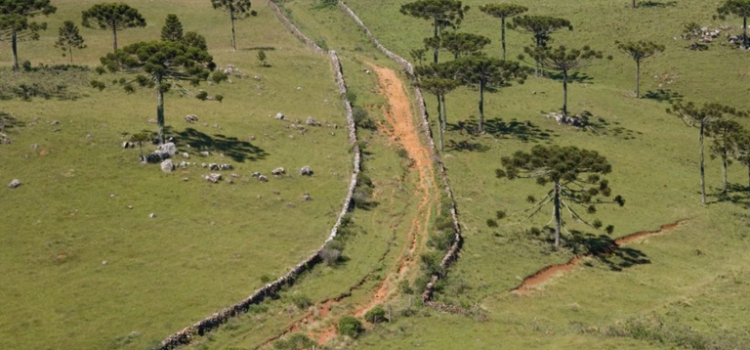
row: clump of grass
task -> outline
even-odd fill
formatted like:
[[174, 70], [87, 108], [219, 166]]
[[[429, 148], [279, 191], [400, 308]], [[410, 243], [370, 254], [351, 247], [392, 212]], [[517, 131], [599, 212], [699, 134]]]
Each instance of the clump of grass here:
[[369, 322], [374, 324], [385, 321], [387, 320], [386, 316], [386, 312], [384, 308], [380, 305], [378, 305], [369, 310], [365, 315], [365, 320]]
[[364, 330], [362, 325], [360, 321], [353, 317], [349, 316], [345, 316], [340, 319], [338, 325], [337, 329], [339, 334], [343, 336], [347, 336], [353, 338], [357, 338]]
[[274, 343], [273, 348], [277, 350], [301, 350], [310, 348], [316, 344], [311, 340], [304, 334], [296, 333], [285, 339], [279, 340]]

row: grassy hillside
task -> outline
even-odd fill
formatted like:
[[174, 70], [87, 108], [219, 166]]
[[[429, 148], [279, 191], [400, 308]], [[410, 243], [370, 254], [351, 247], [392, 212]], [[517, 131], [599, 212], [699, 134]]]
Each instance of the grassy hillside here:
[[[121, 150], [122, 134], [157, 129], [146, 121], [156, 117], [156, 92], [146, 89], [129, 96], [116, 86], [100, 92], [86, 86], [91, 78], [108, 82], [116, 77], [89, 72], [65, 73], [51, 79], [41, 73], [26, 73], [16, 76], [9, 72], [10, 57], [7, 42], [1, 45], [4, 85], [25, 82], [65, 84], [79, 99], [35, 98], [28, 102], [15, 99], [0, 101], [0, 110], [14, 115], [22, 125], [8, 131], [13, 144], [0, 146], [1, 210], [7, 218], [0, 223], [0, 268], [4, 277], [0, 292], [6, 306], [0, 318], [0, 349], [145, 349], [173, 332], [245, 297], [264, 283], [263, 276], [275, 278], [319, 246], [328, 235], [345, 194], [351, 165], [344, 114], [327, 57], [315, 55], [296, 40], [262, 3], [253, 4], [259, 15], [236, 24], [240, 51], [231, 53], [228, 14], [212, 10], [209, 1], [127, 1], [141, 11], [149, 26], [120, 32], [120, 47], [141, 40], [157, 40], [166, 14], [177, 13], [186, 30], [195, 30], [207, 37], [209, 49], [219, 67], [234, 65], [247, 76], [214, 86], [202, 84], [201, 89], [225, 96], [223, 103], [205, 102], [170, 91], [166, 98], [166, 120], [181, 152], [188, 152], [195, 165], [164, 175], [157, 165], [142, 166], [138, 162], [138, 150]], [[33, 65], [66, 63], [52, 45], [62, 20], [80, 21], [80, 12], [98, 1], [53, 1], [59, 11], [48, 19], [50, 28], [39, 41], [19, 44], [21, 60], [30, 60]], [[110, 32], [81, 28], [89, 48], [75, 54], [76, 63], [97, 66], [98, 58], [111, 50]], [[272, 117], [279, 111], [303, 123], [308, 116], [340, 127], [311, 127], [303, 134]], [[208, 184], [201, 177], [209, 172], [200, 163], [231, 163], [235, 170], [220, 172], [235, 183]], [[259, 68], [256, 48], [266, 48], [271, 68]], [[291, 176], [277, 179], [270, 175], [272, 168], [285, 167]], [[297, 172], [304, 164], [313, 167], [314, 177], [300, 177]], [[250, 175], [257, 170], [271, 178], [262, 184]], [[24, 185], [14, 190], [3, 187], [17, 177]], [[198, 115], [199, 122], [189, 125], [183, 118], [188, 114]], [[205, 149], [212, 153], [208, 158], [198, 154]], [[309, 193], [313, 201], [303, 201], [303, 193]]]
[[[708, 160], [709, 206], [699, 206], [697, 132], [663, 111], [670, 105], [666, 100], [632, 98], [634, 64], [616, 51], [614, 40], [652, 40], [667, 45], [667, 51], [645, 64], [642, 91], [663, 90], [686, 101], [714, 101], [748, 109], [743, 84], [749, 61], [745, 53], [715, 43], [708, 52], [696, 52], [684, 48], [690, 43], [679, 38], [683, 23], [694, 21], [712, 28], [741, 22], [710, 20], [719, 1], [706, 3], [680, 2], [673, 6], [630, 9], [628, 1], [532, 2], [517, 1], [530, 7], [529, 14], [554, 15], [572, 20], [575, 30], [553, 34], [553, 45], [583, 46], [587, 44], [613, 55], [615, 60], [596, 62], [581, 72], [590, 77], [586, 82], [571, 85], [570, 103], [573, 112], [589, 111], [603, 120], [597, 133], [576, 131], [543, 117], [543, 113], [560, 109], [562, 102], [562, 83], [540, 78], [488, 95], [487, 117], [491, 126], [489, 133], [476, 137], [462, 127], [476, 122], [478, 92], [465, 88], [447, 96], [449, 116], [448, 151], [443, 155], [459, 202], [466, 238], [463, 254], [437, 298], [445, 302], [482, 309], [490, 322], [431, 313], [429, 318], [400, 318], [395, 324], [375, 328], [375, 334], [357, 341], [358, 348], [409, 348], [420, 346], [444, 350], [467, 344], [490, 344], [502, 348], [655, 348], [692, 345], [685, 340], [711, 342], [721, 335], [738, 340], [720, 345], [727, 349], [747, 342], [746, 328], [750, 321], [722, 308], [712, 308], [709, 321], [685, 322], [696, 312], [670, 305], [699, 296], [707, 302], [713, 297], [740, 306], [744, 300], [734, 291], [715, 290], [714, 282], [747, 270], [746, 170], [738, 166], [730, 167], [730, 182], [735, 184], [731, 202], [716, 197], [720, 183], [720, 162]], [[604, 260], [590, 259], [573, 272], [557, 279], [530, 297], [519, 297], [509, 293], [523, 278], [552, 263], [566, 262], [572, 255], [570, 251], [552, 252], [548, 245], [525, 231], [546, 224], [550, 218], [546, 210], [535, 220], [519, 225], [505, 219], [497, 229], [486, 224], [498, 209], [513, 213], [526, 208], [529, 193], [540, 197], [546, 190], [532, 181], [495, 179], [494, 170], [500, 166], [500, 157], [531, 148], [535, 144], [573, 145], [598, 151], [607, 157], [615, 169], [608, 178], [615, 192], [628, 200], [624, 208], [601, 206], [596, 216], [616, 227], [613, 238], [685, 219], [690, 220], [674, 231], [627, 246], [629, 255]], [[410, 50], [421, 46], [422, 38], [432, 33], [428, 22], [402, 16], [397, 9], [408, 0], [374, 2], [350, 0], [345, 2], [355, 10], [385, 46], [408, 58]], [[688, 336], [654, 337], [642, 336], [614, 337], [614, 330], [664, 308], [669, 317], [665, 322], [677, 330], [694, 325]], [[464, 1], [473, 7], [460, 30], [490, 36], [494, 41], [487, 54], [499, 55], [499, 23], [476, 10], [481, 1]], [[531, 38], [511, 31], [508, 38], [510, 55], [514, 57]], [[586, 228], [569, 221], [569, 230]], [[433, 97], [428, 97], [429, 108], [434, 110]]]

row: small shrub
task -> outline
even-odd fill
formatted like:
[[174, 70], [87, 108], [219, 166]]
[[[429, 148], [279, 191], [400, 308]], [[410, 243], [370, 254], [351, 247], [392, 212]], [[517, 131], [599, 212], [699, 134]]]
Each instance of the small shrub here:
[[[352, 105], [356, 104], [357, 98], [358, 98], [357, 94], [350, 90], [349, 89], [346, 93], [346, 98]], [[365, 112], [366, 114], [366, 111]]]
[[221, 103], [222, 102], [224, 98], [223, 95], [218, 94], [214, 96], [215, 100]]
[[248, 308], [248, 313], [251, 314], [257, 314], [266, 313], [268, 310], [268, 306], [260, 304], [253, 304], [255, 305], [250, 305]]
[[297, 333], [290, 336], [289, 338], [280, 340], [275, 342], [273, 348], [277, 350], [299, 350], [306, 349], [310, 348], [315, 345], [315, 342], [311, 341], [306, 335]]
[[261, 67], [268, 67], [269, 65], [267, 62], [267, 55], [265, 51], [266, 50], [259, 50], [258, 53], [257, 58], [258, 56], [259, 63]]
[[408, 159], [409, 157], [407, 149], [401, 148], [397, 151], [397, 155], [401, 158]]
[[399, 283], [399, 290], [404, 294], [413, 294], [414, 292], [409, 282], [405, 280], [404, 280]]
[[292, 295], [290, 299], [293, 304], [299, 309], [303, 310], [309, 308], [313, 304], [310, 298], [304, 295]]
[[260, 281], [264, 284], [266, 284], [273, 280], [274, 279], [270, 276], [266, 274], [265, 274], [260, 277]]
[[[356, 126], [363, 129], [374, 130], [377, 128], [375, 122], [369, 117], [369, 113], [363, 108], [356, 106], [353, 109], [353, 116]], [[354, 96], [356, 100], [356, 95], [354, 95]]]
[[198, 99], [202, 101], [206, 101], [208, 97], [208, 93], [205, 91], [200, 91], [194, 96]]
[[328, 242], [325, 246], [319, 253], [320, 258], [329, 266], [332, 266], [339, 262], [342, 256], [342, 253], [344, 249], [344, 245], [341, 241], [337, 240], [333, 240]]
[[227, 81], [229, 78], [227, 74], [221, 71], [218, 71], [214, 72], [211, 78], [214, 83], [220, 83], [224, 81]]
[[350, 316], [345, 316], [340, 319], [338, 325], [338, 333], [343, 336], [348, 336], [352, 338], [356, 338], [362, 333], [363, 329], [361, 322], [355, 318]]
[[487, 219], [486, 224], [487, 222], [487, 226], [491, 228], [495, 228], [499, 226], [498, 225], [497, 221], [496, 221], [492, 219]]
[[376, 306], [370, 310], [365, 314], [365, 319], [369, 322], [374, 324], [385, 321], [386, 319], [386, 312], [383, 308], [383, 307], [379, 305], [377, 306]]

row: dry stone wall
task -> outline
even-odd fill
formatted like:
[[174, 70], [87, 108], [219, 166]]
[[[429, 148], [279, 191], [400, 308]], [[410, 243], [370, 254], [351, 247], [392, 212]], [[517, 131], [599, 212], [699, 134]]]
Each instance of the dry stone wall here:
[[[446, 168], [443, 162], [435, 156], [439, 174], [446, 194], [450, 200], [451, 204], [450, 210], [454, 228], [454, 236], [453, 243], [441, 262], [441, 267], [445, 270], [457, 259], [463, 241], [459, 217], [456, 204], [447, 174]], [[352, 18], [376, 47], [380, 51], [400, 65], [405, 72], [410, 76], [414, 76], [414, 68], [412, 64], [402, 57], [392, 52], [380, 43], [370, 30], [356, 14], [353, 10], [346, 5], [343, 1], [339, 1], [339, 5], [342, 10]], [[434, 155], [436, 155], [436, 148], [429, 125], [428, 116], [426, 105], [421, 89], [414, 87], [414, 93], [418, 103], [419, 113], [424, 131]], [[422, 295], [423, 303], [429, 305], [428, 301], [431, 300], [435, 284], [441, 276], [436, 274], [432, 276]]]
[[298, 276], [308, 270], [321, 261], [319, 253], [327, 243], [337, 236], [343, 217], [350, 211], [353, 193], [356, 186], [361, 168], [361, 154], [357, 139], [356, 126], [354, 122], [351, 103], [347, 98], [347, 89], [338, 55], [333, 51], [326, 52], [295, 27], [273, 1], [269, 1], [268, 5], [286, 27], [298, 38], [316, 52], [329, 55], [336, 79], [346, 111], [346, 117], [349, 130], [349, 141], [354, 154], [352, 173], [344, 203], [330, 234], [321, 247], [278, 279], [253, 292], [250, 296], [237, 303], [211, 315], [196, 323], [177, 332], [163, 340], [155, 350], [170, 350], [190, 343], [196, 336], [201, 336], [225, 323], [233, 317], [247, 312], [251, 305], [259, 304], [269, 297], [274, 295], [285, 286], [293, 283]]

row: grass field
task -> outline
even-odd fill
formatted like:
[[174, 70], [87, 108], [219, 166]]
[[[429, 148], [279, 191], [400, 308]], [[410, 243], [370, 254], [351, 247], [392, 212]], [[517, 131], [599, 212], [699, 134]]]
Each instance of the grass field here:
[[[542, 115], [562, 107], [562, 83], [539, 77], [486, 95], [487, 134], [475, 135], [466, 128], [476, 122], [478, 91], [465, 87], [447, 96], [449, 130], [443, 155], [460, 212], [465, 238], [461, 257], [438, 288], [436, 300], [471, 310], [470, 316], [451, 315], [415, 305], [419, 295], [400, 288], [387, 303], [395, 315], [392, 323], [373, 325], [357, 340], [339, 339], [320, 347], [368, 349], [459, 348], [528, 349], [748, 349], [750, 320], [747, 315], [749, 272], [746, 168], [730, 166], [731, 200], [719, 199], [720, 163], [707, 160], [709, 206], [700, 206], [698, 167], [698, 132], [665, 112], [670, 102], [656, 97], [633, 99], [634, 63], [615, 50], [614, 40], [650, 40], [666, 45], [667, 51], [644, 64], [641, 90], [688, 101], [717, 102], [749, 110], [746, 85], [750, 64], [748, 53], [714, 43], [706, 52], [691, 51], [680, 37], [683, 23], [694, 22], [713, 28], [741, 21], [711, 19], [721, 1], [654, 2], [633, 10], [628, 0], [516, 0], [530, 8], [529, 14], [552, 15], [570, 19], [576, 30], [554, 33], [552, 45], [592, 46], [615, 59], [598, 61], [580, 72], [585, 81], [571, 84], [569, 105], [573, 114], [586, 110], [601, 118], [597, 132], [584, 132], [560, 125]], [[0, 222], [0, 296], [8, 305], [0, 316], [0, 349], [145, 349], [173, 332], [243, 297], [311, 252], [326, 237], [345, 194], [351, 157], [343, 129], [311, 128], [303, 136], [272, 117], [278, 112], [303, 120], [308, 116], [344, 126], [344, 116], [327, 58], [312, 53], [287, 32], [262, 1], [252, 3], [260, 15], [238, 23], [239, 52], [231, 52], [227, 14], [212, 10], [208, 1], [135, 1], [150, 26], [121, 32], [120, 46], [140, 40], [156, 40], [165, 14], [177, 13], [186, 29], [206, 35], [211, 53], [220, 67], [233, 63], [249, 77], [201, 89], [226, 96], [223, 103], [205, 102], [171, 93], [167, 98], [167, 122], [176, 138], [204, 142], [214, 155], [204, 159], [191, 147], [191, 161], [235, 164], [236, 184], [209, 185], [199, 177], [207, 172], [199, 164], [166, 176], [155, 166], [138, 166], [136, 150], [121, 150], [122, 133], [154, 128], [154, 91], [126, 95], [114, 86], [100, 92], [85, 86], [89, 79], [111, 80], [92, 73], [68, 73], [51, 79], [68, 83], [78, 100], [2, 100], [1, 107], [26, 125], [10, 129], [11, 145], [0, 145], [0, 182], [18, 178], [25, 183], [16, 190], [0, 190], [0, 209], [10, 218]], [[389, 273], [400, 268], [399, 254], [409, 247], [405, 235], [419, 218], [418, 176], [395, 138], [388, 136], [381, 110], [386, 102], [369, 64], [397, 70], [397, 66], [379, 53], [340, 8], [316, 1], [284, 0], [285, 13], [320, 46], [339, 52], [354, 104], [367, 109], [380, 128], [360, 131], [365, 173], [373, 182], [375, 207], [354, 210], [345, 235], [344, 262], [336, 266], [318, 266], [274, 299], [190, 345], [197, 350], [253, 349], [292, 328], [308, 311], [314, 315], [305, 327], [314, 334], [332, 327], [334, 320], [319, 314], [319, 302], [351, 292], [329, 312], [348, 316], [369, 299]], [[586, 259], [571, 272], [557, 277], [526, 297], [510, 293], [527, 275], [574, 256], [570, 249], [557, 251], [527, 231], [550, 221], [546, 211], [523, 225], [502, 219], [498, 228], [487, 225], [499, 209], [511, 213], [527, 208], [526, 196], [547, 192], [533, 181], [496, 179], [500, 158], [538, 144], [572, 145], [601, 152], [611, 162], [610, 186], [628, 201], [624, 208], [600, 205], [596, 217], [615, 226], [614, 238], [684, 220], [677, 229], [624, 246], [629, 255]], [[385, 46], [406, 58], [432, 32], [429, 22], [402, 16], [398, 8], [410, 0], [346, 0]], [[47, 64], [65, 63], [52, 46], [57, 27], [95, 1], [54, 1], [59, 8], [41, 41], [20, 44], [21, 60]], [[460, 29], [494, 39], [486, 54], [499, 57], [499, 22], [477, 11], [483, 0], [464, 0], [472, 7]], [[109, 32], [81, 29], [90, 47], [75, 55], [78, 63], [94, 66], [111, 47]], [[293, 176], [261, 184], [249, 175], [255, 171], [268, 173], [281, 165]], [[531, 43], [530, 35], [508, 31], [509, 58]], [[29, 72], [17, 77], [9, 72], [10, 57], [2, 56], [2, 82], [43, 79]], [[270, 69], [257, 66], [257, 48], [268, 48]], [[311, 179], [295, 175], [300, 166], [311, 165], [316, 174]], [[198, 124], [185, 123], [185, 114], [198, 114]], [[573, 221], [567, 227], [598, 234]], [[426, 96], [430, 112], [435, 109], [433, 96]], [[307, 191], [314, 201], [300, 200]]]
[[[530, 14], [551, 14], [572, 20], [576, 30], [553, 35], [554, 43], [580, 47], [587, 44], [613, 55], [615, 60], [596, 62], [582, 72], [591, 78], [583, 84], [572, 84], [570, 97], [573, 112], [589, 111], [607, 121], [598, 134], [580, 132], [558, 125], [541, 114], [561, 107], [562, 91], [560, 82], [530, 78], [526, 83], [489, 95], [487, 117], [496, 128], [482, 137], [461, 131], [458, 120], [471, 124], [476, 113], [477, 92], [466, 88], [448, 96], [449, 124], [448, 142], [474, 144], [474, 152], [451, 147], [443, 156], [461, 209], [466, 238], [463, 254], [437, 299], [484, 310], [490, 322], [431, 313], [429, 318], [404, 318], [357, 341], [357, 348], [411, 348], [417, 346], [439, 349], [485, 343], [502, 348], [668, 348], [690, 344], [610, 336], [581, 331], [581, 327], [614, 327], [631, 319], [664, 313], [671, 327], [691, 326], [708, 339], [720, 334], [745, 339], [750, 320], [722, 307], [694, 310], [673, 306], [686, 298], [704, 300], [707, 305], [715, 297], [719, 305], [741, 305], [747, 300], [735, 291], [744, 284], [736, 283], [730, 292], [714, 284], [748, 270], [745, 192], [734, 193], [741, 203], [716, 202], [721, 170], [717, 161], [708, 161], [708, 181], [712, 198], [708, 207], [699, 206], [697, 162], [697, 130], [686, 128], [680, 121], [664, 112], [669, 102], [650, 99], [632, 99], [634, 64], [616, 51], [614, 40], [653, 40], [668, 46], [666, 52], [646, 63], [642, 91], [664, 90], [687, 101], [714, 101], [748, 109], [743, 81], [750, 62], [745, 53], [715, 44], [705, 53], [684, 49], [690, 43], [679, 38], [682, 24], [692, 21], [714, 28], [726, 24], [738, 25], [740, 21], [714, 21], [710, 19], [719, 1], [700, 3], [682, 2], [673, 7], [630, 9], [627, 1], [517, 2], [531, 7]], [[684, 219], [690, 219], [677, 230], [628, 246], [649, 261], [628, 267], [627, 261], [590, 261], [528, 298], [508, 294], [523, 278], [549, 264], [569, 260], [571, 252], [551, 253], [547, 245], [523, 233], [532, 225], [544, 225], [550, 217], [543, 215], [533, 223], [492, 228], [485, 223], [499, 210], [514, 212], [526, 208], [526, 195], [544, 193], [544, 189], [532, 182], [499, 180], [493, 176], [501, 157], [539, 143], [570, 145], [596, 150], [607, 156], [615, 171], [608, 177], [614, 189], [628, 200], [624, 208], [602, 207], [596, 216], [616, 227], [614, 238]], [[373, 2], [350, 0], [345, 2], [355, 10], [385, 46], [406, 57], [432, 32], [428, 22], [402, 16], [397, 9], [408, 0]], [[499, 56], [499, 23], [476, 10], [481, 1], [464, 1], [472, 7], [461, 30], [486, 35], [495, 40], [487, 54]], [[531, 39], [511, 31], [508, 39], [511, 57], [520, 52]], [[729, 180], [744, 192], [745, 170], [734, 165]], [[703, 313], [710, 313], [705, 323], [685, 321]], [[571, 223], [570, 228], [584, 228]]]
[[[3, 275], [0, 291], [5, 307], [0, 318], [0, 349], [146, 349], [170, 334], [244, 297], [263, 284], [261, 276], [275, 278], [318, 247], [328, 235], [345, 196], [351, 165], [344, 114], [328, 58], [311, 52], [288, 33], [267, 7], [260, 3], [254, 5], [259, 15], [237, 24], [239, 52], [231, 52], [228, 14], [212, 10], [209, 1], [127, 1], [144, 15], [149, 24], [146, 28], [122, 31], [118, 39], [121, 47], [139, 40], [157, 40], [166, 14], [177, 13], [185, 28], [206, 35], [210, 51], [219, 67], [234, 65], [248, 77], [219, 85], [199, 87], [213, 94], [224, 94], [224, 103], [205, 102], [175, 93], [166, 94], [166, 119], [179, 146], [197, 165], [166, 175], [156, 165], [140, 166], [137, 150], [121, 150], [122, 133], [157, 129], [146, 121], [155, 117], [156, 95], [148, 89], [129, 96], [115, 86], [100, 92], [86, 86], [90, 79], [112, 80], [115, 76], [84, 73], [54, 78], [67, 83], [70, 91], [82, 95], [78, 100], [2, 100], [0, 108], [26, 125], [10, 130], [11, 145], [0, 145], [0, 181], [5, 185], [15, 178], [24, 182], [20, 188], [0, 190], [0, 209], [7, 218], [0, 223], [0, 266]], [[48, 19], [50, 28], [39, 41], [19, 44], [21, 60], [30, 60], [33, 66], [67, 62], [52, 45], [62, 20], [80, 21], [80, 12], [98, 1], [53, 1], [59, 11]], [[89, 48], [75, 54], [76, 63], [96, 67], [99, 58], [111, 50], [110, 32], [81, 28]], [[339, 129], [312, 127], [303, 135], [272, 117], [278, 112], [303, 122], [308, 116], [339, 125]], [[221, 172], [235, 183], [210, 185], [200, 177], [209, 171], [200, 167], [202, 163], [233, 163], [235, 170]], [[2, 44], [3, 83], [44, 79], [28, 72], [15, 77], [9, 71], [9, 45]], [[256, 57], [258, 48], [266, 48], [271, 68], [261, 68]], [[270, 170], [282, 166], [292, 176], [279, 179], [270, 176]], [[303, 165], [311, 166], [316, 175], [309, 178], [296, 175]], [[250, 175], [257, 170], [270, 177], [269, 183], [260, 183]], [[186, 114], [196, 114], [200, 122], [190, 125], [183, 119]], [[308, 203], [301, 199], [306, 191], [314, 199]], [[198, 155], [201, 150], [211, 150], [209, 158]]]

